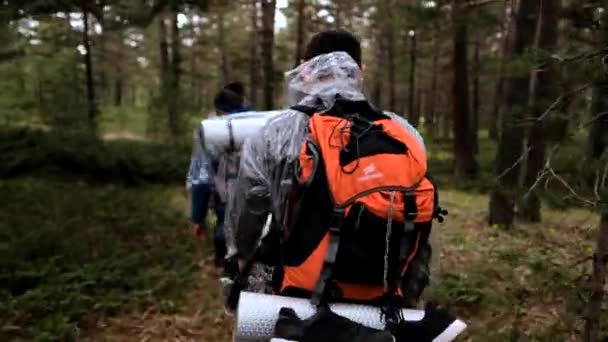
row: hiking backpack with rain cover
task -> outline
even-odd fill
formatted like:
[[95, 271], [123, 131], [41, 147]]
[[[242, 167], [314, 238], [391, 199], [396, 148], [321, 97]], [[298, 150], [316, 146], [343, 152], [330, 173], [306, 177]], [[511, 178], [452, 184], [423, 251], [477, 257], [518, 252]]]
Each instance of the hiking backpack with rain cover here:
[[281, 263], [275, 270], [273, 281], [274, 292], [281, 295], [310, 298], [315, 305], [321, 305], [330, 300], [360, 303], [380, 303], [388, 297], [400, 299], [404, 296], [401, 284], [407, 283], [412, 262], [417, 255], [420, 245], [427, 242], [430, 232], [432, 219], [447, 213], [438, 207], [436, 188], [427, 176], [427, 160], [423, 145], [412, 133], [382, 112], [362, 102], [339, 102], [327, 113], [317, 113], [310, 108], [294, 107], [310, 116], [307, 138], [301, 149], [294, 190], [289, 198], [282, 233]]

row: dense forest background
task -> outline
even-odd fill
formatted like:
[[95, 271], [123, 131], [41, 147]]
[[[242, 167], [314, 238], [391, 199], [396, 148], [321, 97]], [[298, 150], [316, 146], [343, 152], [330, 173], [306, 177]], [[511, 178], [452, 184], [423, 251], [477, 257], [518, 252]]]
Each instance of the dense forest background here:
[[207, 250], [188, 236], [187, 199], [183, 185], [190, 155], [192, 128], [212, 110], [212, 97], [226, 82], [238, 80], [246, 86], [247, 100], [256, 111], [284, 107], [283, 73], [299, 63], [307, 40], [321, 29], [345, 28], [360, 37], [364, 50], [366, 94], [377, 106], [399, 113], [419, 128], [428, 146], [430, 167], [442, 190], [442, 200], [450, 213], [445, 224], [436, 226], [441, 237], [440, 270], [428, 295], [472, 323], [467, 338], [480, 341], [569, 340], [599, 341], [608, 335], [605, 292], [608, 247], [608, 0], [36, 0], [24, 1], [0, 0], [0, 340], [160, 340], [178, 338], [215, 341], [228, 341], [230, 319], [222, 314], [217, 283], [206, 258]]

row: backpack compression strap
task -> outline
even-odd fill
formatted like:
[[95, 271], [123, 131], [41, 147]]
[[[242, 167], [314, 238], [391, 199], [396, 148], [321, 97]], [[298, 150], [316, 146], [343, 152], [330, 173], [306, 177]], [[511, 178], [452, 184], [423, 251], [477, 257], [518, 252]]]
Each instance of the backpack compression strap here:
[[340, 241], [340, 232], [344, 217], [344, 209], [335, 207], [333, 208], [331, 221], [329, 227], [329, 244], [320, 275], [314, 289], [311, 298], [311, 303], [318, 307], [325, 305], [327, 283], [330, 281], [336, 259]]
[[227, 125], [229, 133], [229, 145], [228, 152], [234, 152], [235, 150], [235, 145], [234, 132], [233, 128], [232, 119], [228, 119], [227, 121]]
[[389, 117], [379, 109], [375, 108], [372, 104], [365, 100], [359, 101], [352, 101], [341, 99], [337, 99], [333, 106], [327, 110], [323, 110], [322, 105], [319, 107], [300, 105], [296, 105], [289, 108], [303, 113], [310, 117], [317, 112], [330, 113], [336, 116], [345, 116], [349, 114], [357, 114], [361, 115], [369, 120], [374, 121], [382, 119], [388, 119]]

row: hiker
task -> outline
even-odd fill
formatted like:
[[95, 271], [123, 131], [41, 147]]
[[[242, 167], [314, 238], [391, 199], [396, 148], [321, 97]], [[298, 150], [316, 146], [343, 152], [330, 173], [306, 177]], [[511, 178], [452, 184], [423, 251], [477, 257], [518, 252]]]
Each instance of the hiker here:
[[[437, 204], [436, 188], [427, 176], [426, 153], [423, 140], [415, 128], [398, 115], [377, 109], [363, 96], [363, 68], [360, 43], [357, 38], [345, 31], [326, 31], [315, 35], [307, 46], [304, 63], [286, 73], [288, 109], [271, 119], [256, 135], [245, 142], [241, 150], [241, 163], [233, 194], [230, 198], [225, 225], [228, 248], [228, 259], [225, 284], [227, 310], [234, 310], [238, 304], [238, 290], [272, 293], [284, 296], [309, 298], [319, 309], [330, 301], [342, 301], [380, 306], [390, 320], [400, 322], [399, 313], [402, 307], [416, 307], [424, 289], [429, 283], [429, 265], [431, 254], [429, 238], [433, 217], [442, 220], [441, 215], [446, 213]], [[263, 228], [270, 217], [270, 228], [260, 244]], [[452, 318], [441, 321], [442, 329], [453, 322]], [[434, 334], [431, 327], [423, 326], [424, 333]], [[405, 329], [403, 336], [411, 336], [411, 329]]]
[[[272, 213], [274, 231], [286, 224], [286, 213], [289, 209], [285, 205], [294, 188], [292, 181], [300, 165], [302, 145], [306, 140], [310, 114], [314, 112], [366, 112], [367, 116], [386, 119], [398, 124], [412, 139], [407, 141], [409, 149], [425, 154], [423, 138], [407, 121], [393, 113], [377, 111], [363, 96], [361, 48], [359, 41], [349, 33], [342, 31], [327, 31], [315, 35], [307, 47], [303, 64], [286, 73], [288, 105], [292, 108], [270, 120], [258, 135], [245, 143], [241, 152], [241, 170], [236, 182], [235, 195], [231, 199], [225, 228], [230, 236], [228, 243], [230, 260], [239, 260], [241, 266], [254, 252], [266, 215]], [[429, 280], [430, 246], [427, 239], [430, 228], [430, 216], [428, 222], [416, 224], [416, 230], [427, 232], [409, 243], [417, 243], [415, 255], [411, 255], [406, 281], [401, 286], [408, 306], [415, 306]], [[331, 215], [332, 203], [322, 202], [327, 199], [320, 194], [308, 204], [330, 208], [305, 208], [306, 214], [301, 212], [293, 226], [314, 225], [313, 220], [320, 220], [319, 215]], [[301, 241], [290, 235], [289, 249], [297, 249], [300, 245], [306, 245], [301, 256], [294, 257], [299, 263], [319, 242], [319, 237], [324, 235], [318, 231], [311, 241]], [[368, 172], [372, 178], [384, 170], [374, 170], [373, 165], [366, 166], [362, 165], [363, 171]], [[266, 292], [284, 293], [285, 287], [275, 284], [275, 289], [265, 288]], [[279, 282], [283, 271], [277, 266], [273, 278]], [[261, 278], [267, 278], [269, 274], [261, 274]], [[316, 215], [315, 210], [324, 212]], [[404, 201], [400, 198], [394, 201]]]
[[[226, 253], [226, 245], [223, 226], [226, 202], [233, 182], [236, 178], [238, 172], [239, 160], [238, 153], [227, 152], [215, 155], [202, 148], [200, 133], [200, 129], [196, 129], [194, 133], [193, 151], [190, 166], [187, 177], [187, 187], [191, 194], [191, 219], [193, 234], [199, 239], [203, 239], [207, 231], [206, 221], [209, 203], [212, 199], [216, 218], [215, 230], [213, 235], [214, 257], [215, 266], [219, 268], [223, 267]], [[214, 99], [214, 105], [217, 115], [221, 116], [226, 114], [243, 112], [249, 110], [244, 104], [243, 98], [238, 92], [240, 88], [242, 94], [242, 85], [237, 82], [233, 82], [218, 92]], [[230, 90], [236, 86], [236, 91]]]

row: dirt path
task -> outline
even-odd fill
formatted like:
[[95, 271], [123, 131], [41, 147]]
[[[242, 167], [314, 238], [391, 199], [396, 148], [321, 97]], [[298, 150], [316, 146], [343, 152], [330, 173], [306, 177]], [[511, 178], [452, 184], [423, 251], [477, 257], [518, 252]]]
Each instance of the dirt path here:
[[220, 293], [218, 285], [217, 272], [213, 269], [211, 260], [206, 260], [200, 264], [202, 272], [200, 284], [187, 298], [184, 305], [171, 312], [167, 312], [159, 307], [151, 307], [143, 312], [135, 312], [123, 314], [117, 317], [103, 318], [91, 323], [84, 331], [81, 341], [85, 342], [94, 341], [108, 341], [117, 342], [130, 341], [153, 342], [168, 341], [191, 342], [217, 342], [230, 341], [230, 333], [232, 325], [232, 318], [224, 313], [221, 304]]

